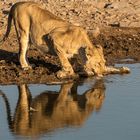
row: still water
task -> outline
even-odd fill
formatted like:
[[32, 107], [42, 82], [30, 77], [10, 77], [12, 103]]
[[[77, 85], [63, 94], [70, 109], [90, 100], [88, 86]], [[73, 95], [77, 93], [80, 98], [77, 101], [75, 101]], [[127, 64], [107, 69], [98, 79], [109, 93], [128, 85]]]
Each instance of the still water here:
[[131, 69], [131, 73], [126, 75], [110, 75], [105, 77], [101, 80], [89, 79], [75, 83], [70, 83], [62, 85], [32, 85], [34, 84], [28, 85], [23, 84], [21, 85], [14, 85], [0, 86], [0, 140], [24, 140], [28, 139], [43, 140], [79, 140], [77, 139], [84, 140], [129, 140], [140, 140], [140, 64], [125, 65]]

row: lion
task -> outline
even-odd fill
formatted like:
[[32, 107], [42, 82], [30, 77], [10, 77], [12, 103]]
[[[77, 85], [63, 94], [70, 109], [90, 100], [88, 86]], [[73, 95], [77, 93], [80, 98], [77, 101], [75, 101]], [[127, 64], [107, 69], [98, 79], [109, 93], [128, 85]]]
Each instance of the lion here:
[[50, 12], [46, 10], [41, 8], [37, 3], [31, 2], [18, 2], [11, 7], [10, 12], [8, 17], [8, 21], [7, 30], [3, 39], [4, 42], [7, 39], [10, 32], [12, 20], [13, 20], [19, 43], [19, 59], [21, 67], [25, 70], [31, 68], [27, 59], [26, 55], [28, 47], [29, 42], [33, 43], [36, 48], [44, 51], [44, 53], [50, 53], [54, 55], [56, 54], [59, 58], [63, 70], [57, 72], [57, 77], [60, 78], [71, 77], [75, 76], [75, 72], [70, 61], [75, 55], [80, 60], [81, 70], [78, 74], [90, 76], [95, 75], [102, 75], [105, 73], [112, 73], [110, 72], [116, 73], [129, 72], [129, 68], [125, 68], [119, 69], [106, 67], [103, 52], [101, 47], [95, 47], [91, 42], [86, 32], [82, 27], [76, 26], [54, 15]]

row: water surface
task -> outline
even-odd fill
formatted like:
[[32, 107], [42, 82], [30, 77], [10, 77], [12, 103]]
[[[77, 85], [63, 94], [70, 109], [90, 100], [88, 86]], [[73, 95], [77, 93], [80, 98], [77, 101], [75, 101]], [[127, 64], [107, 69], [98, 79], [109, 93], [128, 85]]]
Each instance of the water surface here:
[[127, 66], [131, 69], [131, 73], [126, 75], [109, 75], [103, 78], [102, 80], [88, 79], [74, 83], [70, 83], [62, 85], [28, 85], [24, 84], [20, 85], [14, 85], [0, 86], [0, 113], [1, 111], [0, 120], [0, 139], [6, 140], [23, 139], [32, 139], [47, 140], [45, 139], [56, 140], [60, 139], [63, 140], [76, 140], [78, 139], [83, 140], [87, 139], [88, 140], [96, 139], [97, 140], [125, 140], [123, 139], [132, 140], [140, 140], [140, 119], [139, 121], [140, 115], [140, 64], [132, 64]]

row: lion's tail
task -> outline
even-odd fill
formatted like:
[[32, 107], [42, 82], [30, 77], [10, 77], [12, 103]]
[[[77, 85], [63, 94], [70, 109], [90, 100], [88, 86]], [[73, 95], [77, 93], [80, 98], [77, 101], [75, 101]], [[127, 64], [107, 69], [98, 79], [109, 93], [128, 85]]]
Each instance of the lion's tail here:
[[0, 97], [1, 95], [3, 99], [6, 107], [7, 115], [8, 124], [10, 129], [12, 130], [13, 125], [11, 124], [13, 124], [12, 121], [11, 110], [9, 102], [7, 96], [6, 97], [5, 93], [3, 93], [0, 89]]
[[12, 18], [13, 18], [12, 15], [12, 9], [14, 8], [11, 8], [8, 16], [8, 20], [6, 32], [2, 39], [0, 41], [0, 45], [1, 45], [5, 42], [8, 37], [11, 30]]

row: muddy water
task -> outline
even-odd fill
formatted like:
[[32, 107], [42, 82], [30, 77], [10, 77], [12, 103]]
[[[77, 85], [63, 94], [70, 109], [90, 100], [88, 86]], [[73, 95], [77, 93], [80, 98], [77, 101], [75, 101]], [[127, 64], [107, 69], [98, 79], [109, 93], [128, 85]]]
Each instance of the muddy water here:
[[62, 85], [24, 85], [26, 84], [18, 85], [14, 85], [0, 86], [0, 113], [1, 111], [0, 120], [0, 139], [12, 140], [17, 139], [42, 139], [59, 140], [57, 139], [66, 140], [76, 140], [78, 139], [83, 140], [87, 139], [88, 140], [94, 139], [99, 140], [116, 140], [120, 139], [135, 140], [139, 140], [140, 138], [140, 80], [140, 64], [132, 64], [127, 66], [132, 70], [131, 74], [125, 75], [110, 75], [103, 78], [102, 80], [88, 79], [73, 83], [69, 83]]

